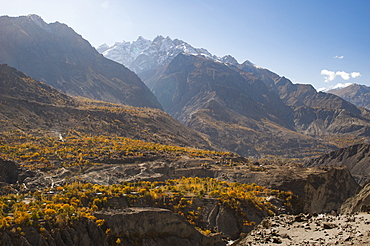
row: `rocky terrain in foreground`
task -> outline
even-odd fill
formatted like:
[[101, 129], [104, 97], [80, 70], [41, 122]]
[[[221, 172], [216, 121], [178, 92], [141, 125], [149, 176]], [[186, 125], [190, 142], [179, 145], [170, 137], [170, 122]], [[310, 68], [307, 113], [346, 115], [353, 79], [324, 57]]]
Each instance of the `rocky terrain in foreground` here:
[[317, 214], [309, 215], [299, 214], [301, 215], [282, 215], [266, 218], [247, 236], [243, 239], [233, 244], [238, 246], [249, 245], [370, 245], [370, 213], [359, 213], [361, 214], [345, 215]]
[[236, 241], [231, 245], [273, 245], [277, 244], [282, 245], [369, 245], [370, 241], [370, 183], [363, 187], [361, 191], [354, 196], [346, 200], [340, 208], [340, 214], [334, 211], [324, 214], [311, 213], [307, 214], [290, 215], [284, 214], [272, 217], [267, 217], [247, 235]]

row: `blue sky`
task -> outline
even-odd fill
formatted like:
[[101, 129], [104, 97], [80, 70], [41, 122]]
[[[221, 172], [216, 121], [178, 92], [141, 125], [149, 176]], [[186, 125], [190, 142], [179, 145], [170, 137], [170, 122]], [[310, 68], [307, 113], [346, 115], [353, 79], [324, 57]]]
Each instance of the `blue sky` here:
[[202, 47], [219, 57], [228, 54], [233, 56], [241, 63], [246, 60], [284, 76], [296, 83], [311, 83], [316, 89], [333, 87], [338, 84], [355, 83], [370, 85], [370, 1], [366, 0], [211, 0], [69, 0], [62, 1], [57, 0], [0, 0], [1, 6], [0, 15], [17, 16], [31, 14], [38, 14], [48, 23], [57, 21], [67, 24], [96, 47], [103, 43], [112, 44], [117, 41], [134, 41], [139, 35], [151, 40], [158, 35], [181, 39], [198, 48]]

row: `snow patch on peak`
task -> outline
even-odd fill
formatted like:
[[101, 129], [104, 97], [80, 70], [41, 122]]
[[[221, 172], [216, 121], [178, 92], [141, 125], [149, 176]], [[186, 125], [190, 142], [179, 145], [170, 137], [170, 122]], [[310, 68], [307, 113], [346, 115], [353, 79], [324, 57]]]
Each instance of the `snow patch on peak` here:
[[348, 87], [352, 85], [354, 85], [354, 83], [353, 83], [347, 82], [349, 83], [339, 83], [335, 85], [329, 86], [328, 88], [324, 87], [318, 89], [317, 91], [326, 92], [330, 91], [331, 90], [337, 90], [342, 89]]

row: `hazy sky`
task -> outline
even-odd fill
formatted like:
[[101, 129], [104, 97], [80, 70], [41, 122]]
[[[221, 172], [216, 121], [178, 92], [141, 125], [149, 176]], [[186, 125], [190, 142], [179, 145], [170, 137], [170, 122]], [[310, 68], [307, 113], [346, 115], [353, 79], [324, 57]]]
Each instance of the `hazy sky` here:
[[332, 87], [340, 83], [356, 83], [370, 85], [370, 0], [207, 0], [41, 0], [0, 0], [1, 6], [0, 15], [17, 16], [31, 14], [38, 14], [48, 23], [57, 21], [67, 24], [96, 47], [103, 43], [112, 44], [118, 41], [134, 41], [139, 35], [151, 40], [159, 35], [180, 39], [198, 48], [204, 48], [218, 56], [229, 54], [233, 56], [241, 63], [248, 60], [257, 65], [268, 69], [297, 83], [311, 83], [318, 89], [322, 87]]

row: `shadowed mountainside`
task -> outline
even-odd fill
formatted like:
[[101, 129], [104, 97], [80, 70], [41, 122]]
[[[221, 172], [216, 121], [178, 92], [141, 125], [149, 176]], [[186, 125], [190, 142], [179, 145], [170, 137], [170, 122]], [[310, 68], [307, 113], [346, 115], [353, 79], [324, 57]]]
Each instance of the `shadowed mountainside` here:
[[19, 17], [10, 17], [4, 16], [0, 17], [0, 29], [2, 34], [0, 37], [0, 64], [6, 63], [10, 66], [14, 67], [32, 77], [57, 89], [74, 96], [81, 96], [116, 103], [120, 103], [133, 106], [158, 108], [162, 108], [155, 97], [140, 79], [135, 74], [125, 67], [102, 56], [85, 40], [66, 25], [58, 22], [49, 24], [45, 23], [38, 15], [30, 15]]

